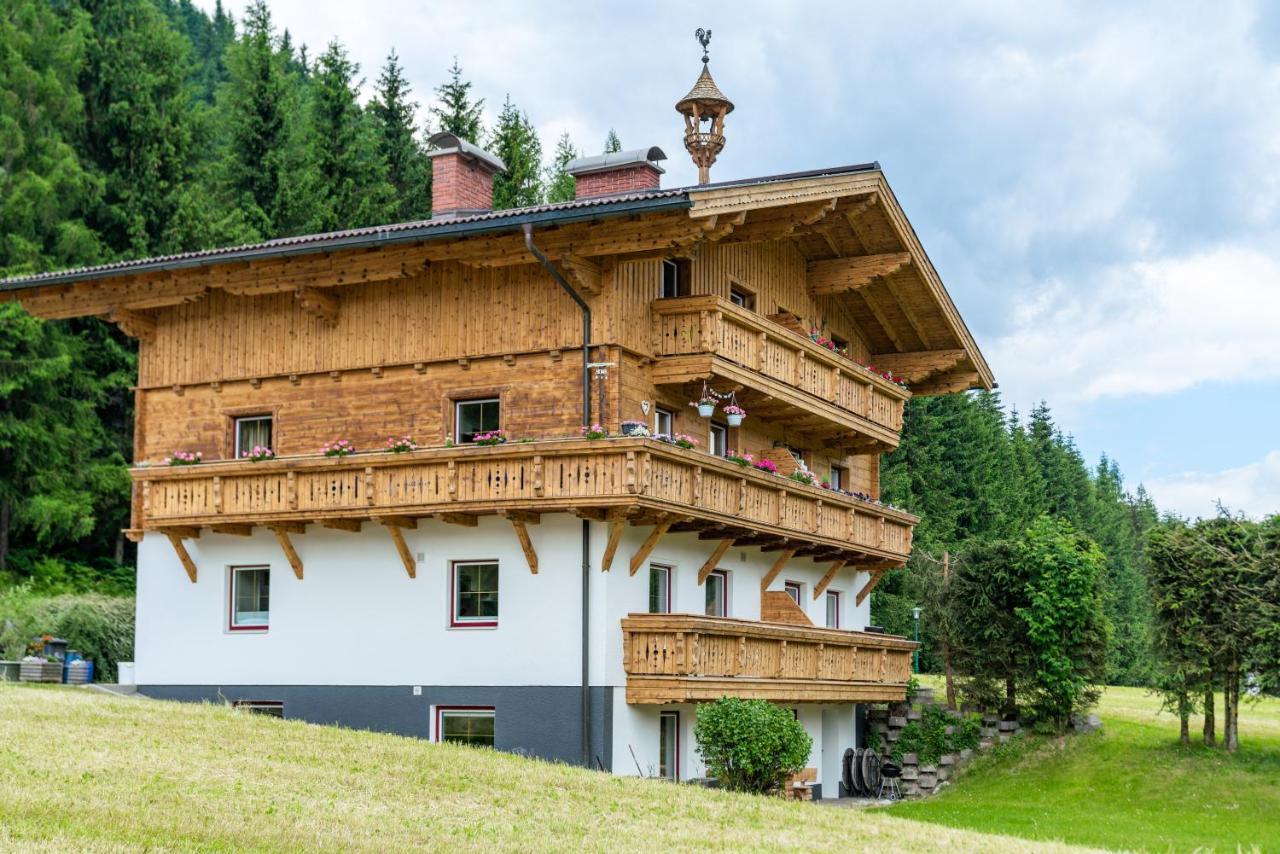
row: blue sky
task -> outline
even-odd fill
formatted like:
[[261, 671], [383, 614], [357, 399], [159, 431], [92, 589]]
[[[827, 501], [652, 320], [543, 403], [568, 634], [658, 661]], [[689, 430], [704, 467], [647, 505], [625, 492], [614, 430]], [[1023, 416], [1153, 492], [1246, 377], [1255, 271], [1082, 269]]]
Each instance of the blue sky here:
[[728, 119], [726, 147], [712, 179], [743, 177], [878, 159], [995, 372], [1007, 401], [1024, 411], [1043, 398], [1091, 461], [1104, 451], [1118, 460], [1131, 486], [1144, 482], [1162, 506], [1188, 515], [1211, 514], [1216, 499], [1254, 515], [1280, 511], [1280, 32], [1280, 4], [1247, 3], [855, 3], [529, 3], [273, 0], [275, 18], [316, 55], [329, 39], [339, 37], [370, 81], [394, 45], [425, 109], [455, 54], [492, 115], [507, 95], [533, 119], [548, 151], [564, 130], [588, 153], [597, 153], [610, 126], [628, 147], [658, 144], [669, 153], [667, 185], [691, 184], [696, 176], [680, 144], [681, 123], [672, 108], [700, 71], [694, 28], [712, 28], [712, 72], [737, 109]]

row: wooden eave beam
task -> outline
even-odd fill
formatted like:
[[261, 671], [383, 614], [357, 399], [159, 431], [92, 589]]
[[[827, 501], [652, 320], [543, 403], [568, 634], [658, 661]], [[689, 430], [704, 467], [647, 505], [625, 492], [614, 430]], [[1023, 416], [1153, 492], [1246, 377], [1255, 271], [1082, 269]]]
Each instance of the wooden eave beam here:
[[661, 539], [676, 520], [672, 518], [666, 518], [659, 522], [634, 555], [630, 561], [629, 574], [634, 576], [640, 567], [648, 558]]
[[300, 286], [294, 289], [295, 298], [302, 310], [320, 319], [329, 325], [333, 325], [337, 322], [340, 303], [339, 298], [333, 291], [307, 286]]
[[183, 541], [183, 537], [172, 529], [168, 529], [164, 532], [172, 546], [191, 583], [197, 583], [197, 568], [190, 556]]
[[875, 295], [868, 291], [864, 290], [857, 293], [884, 333], [896, 350], [903, 351], [907, 349], [905, 344], [888, 319], [883, 309]]
[[317, 521], [321, 526], [330, 529], [354, 533], [360, 533], [362, 529], [362, 520], [355, 519], [327, 518]]
[[211, 531], [215, 533], [239, 536], [250, 536], [254, 526], [250, 524], [232, 523], [226, 523], [224, 524], [215, 524], [210, 526]]
[[847, 560], [841, 559], [835, 561], [820, 580], [814, 588], [813, 599], [816, 601], [827, 588], [837, 574], [846, 564]]
[[297, 531], [296, 527], [283, 524], [277, 524], [269, 526], [276, 538], [297, 579], [302, 581], [304, 568], [302, 561], [291, 541], [289, 535], [291, 531]]
[[783, 550], [771, 568], [761, 580], [760, 588], [762, 592], [766, 591], [769, 586], [776, 578], [795, 554], [797, 548], [788, 548]]
[[434, 516], [445, 523], [468, 527], [477, 527], [478, 523], [478, 519], [477, 515], [468, 513], [438, 513]]
[[107, 313], [107, 319], [116, 325], [125, 334], [144, 342], [154, 341], [157, 323], [155, 317], [131, 309], [118, 306], [114, 306]]
[[412, 517], [390, 515], [386, 516], [373, 516], [372, 520], [388, 528], [412, 529], [416, 529], [418, 526], [417, 520]]
[[597, 261], [575, 254], [565, 254], [560, 258], [559, 266], [566, 279], [571, 283], [580, 294], [595, 296], [601, 292], [602, 271], [601, 266]]
[[714, 571], [718, 564], [725, 554], [734, 544], [734, 538], [725, 538], [719, 542], [707, 560], [700, 569], [697, 578], [697, 583], [700, 585], [704, 584], [712, 571]]
[[812, 296], [830, 295], [858, 290], [872, 283], [879, 278], [897, 271], [911, 262], [911, 255], [905, 252], [893, 253], [813, 261], [807, 263], [807, 289]]
[[974, 388], [979, 388], [983, 386], [981, 374], [974, 370], [961, 368], [953, 370], [947, 373], [934, 376], [917, 386], [913, 385], [911, 390], [914, 396], [932, 396], [960, 392]]
[[936, 374], [950, 371], [966, 358], [966, 352], [962, 349], [947, 349], [945, 350], [930, 350], [895, 353], [879, 353], [871, 356], [870, 363], [881, 369], [902, 377], [912, 384], [918, 383]]
[[883, 279], [884, 284], [889, 293], [895, 301], [898, 308], [925, 350], [934, 350], [934, 344], [931, 336], [923, 323], [902, 293], [892, 277]]

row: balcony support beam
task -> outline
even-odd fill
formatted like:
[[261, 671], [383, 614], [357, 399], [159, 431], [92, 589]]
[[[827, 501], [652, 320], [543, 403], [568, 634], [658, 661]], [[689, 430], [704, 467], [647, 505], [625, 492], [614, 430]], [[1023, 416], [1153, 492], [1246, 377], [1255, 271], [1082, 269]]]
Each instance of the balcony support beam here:
[[289, 537], [290, 532], [300, 533], [299, 528], [305, 530], [305, 526], [293, 525], [286, 523], [269, 526], [278, 542], [297, 579], [302, 581], [304, 569], [303, 564]]
[[186, 549], [181, 534], [171, 529], [166, 529], [165, 533], [178, 557], [180, 562], [187, 574], [191, 583], [197, 583], [197, 568]]
[[771, 568], [762, 579], [760, 587], [761, 591], [766, 591], [769, 586], [781, 572], [794, 555], [797, 549], [793, 548], [786, 548], [781, 553]]
[[357, 519], [326, 518], [317, 521], [324, 528], [343, 531], [353, 533], [360, 533], [362, 529], [362, 521]]
[[501, 514], [508, 518], [511, 523], [519, 541], [531, 574], [537, 574], [539, 569], [538, 557], [530, 538], [527, 527], [528, 524], [536, 524], [540, 521], [538, 514], [511, 511]]
[[393, 524], [385, 518], [378, 521], [387, 529], [407, 574], [410, 579], [416, 578], [416, 562], [404, 538], [401, 526]]
[[632, 558], [630, 564], [630, 575], [634, 576], [640, 567], [648, 558], [661, 539], [667, 532], [675, 520], [671, 518], [666, 518], [659, 522]]
[[870, 573], [870, 577], [856, 595], [856, 604], [860, 604], [868, 597], [884, 576], [890, 569], [899, 567], [903, 564], [892, 562], [883, 562], [858, 568]]
[[707, 578], [716, 567], [725, 554], [734, 544], [735, 540], [732, 538], [725, 538], [719, 542], [708, 559], [700, 569], [696, 582], [700, 585], [704, 584]]
[[239, 536], [250, 536], [254, 527], [250, 524], [228, 523], [230, 524], [215, 524], [210, 526], [212, 532], [215, 533]]
[[459, 513], [439, 513], [434, 516], [445, 523], [459, 525], [465, 527], [476, 527], [478, 524], [478, 518], [475, 514]]
[[601, 570], [605, 572], [609, 571], [626, 525], [625, 517], [623, 511], [615, 509], [608, 512], [609, 533], [601, 564]]
[[814, 588], [813, 595], [815, 602], [827, 588], [834, 578], [837, 573], [844, 567], [847, 561], [842, 559], [834, 562]]

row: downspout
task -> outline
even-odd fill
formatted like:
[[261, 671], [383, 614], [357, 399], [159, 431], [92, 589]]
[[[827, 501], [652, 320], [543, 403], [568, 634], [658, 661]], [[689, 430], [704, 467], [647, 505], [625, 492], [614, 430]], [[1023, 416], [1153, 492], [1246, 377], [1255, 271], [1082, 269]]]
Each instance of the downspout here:
[[[582, 519], [581, 599], [581, 747], [582, 765], [591, 768], [591, 747], [592, 743], [591, 722], [592, 713], [589, 681], [590, 645], [590, 520]], [[586, 427], [591, 425], [590, 402], [590, 355], [591, 313], [590, 306], [537, 247], [533, 242], [533, 225], [527, 222], [523, 227], [526, 248], [579, 307], [582, 314], [582, 425]]]

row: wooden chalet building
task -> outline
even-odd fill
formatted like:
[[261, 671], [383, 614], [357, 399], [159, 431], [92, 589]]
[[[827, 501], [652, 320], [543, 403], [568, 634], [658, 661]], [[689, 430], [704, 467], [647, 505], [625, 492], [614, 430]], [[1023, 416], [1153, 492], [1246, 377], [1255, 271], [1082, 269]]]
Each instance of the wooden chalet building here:
[[[993, 386], [989, 369], [876, 163], [663, 190], [656, 147], [576, 162], [579, 198], [568, 203], [490, 212], [496, 157], [444, 133], [434, 141], [433, 219], [5, 280], [0, 293], [40, 318], [104, 317], [139, 340], [131, 538], [138, 542], [136, 678], [147, 696], [242, 703], [288, 717], [475, 743], [613, 770], [691, 779], [702, 772], [692, 735], [698, 703], [729, 694], [792, 706], [814, 740], [813, 764], [826, 795], [837, 795], [841, 753], [861, 739], [859, 704], [903, 697], [914, 644], [868, 629], [870, 591], [910, 554], [914, 516], [879, 502], [879, 455], [897, 446], [906, 399]], [[705, 73], [682, 106], [694, 161], [718, 152], [729, 105]], [[777, 474], [726, 459], [730, 451], [774, 462]], [[357, 453], [325, 457], [321, 447], [348, 439]], [[690, 405], [706, 392], [716, 403], [708, 419]], [[166, 465], [177, 451], [202, 455], [197, 465]], [[748, 413], [738, 427], [722, 411], [731, 400]], [[641, 422], [650, 434], [619, 437], [624, 422]], [[411, 437], [416, 450], [387, 450], [398, 437]], [[590, 424], [603, 425], [610, 438], [583, 438]], [[788, 477], [799, 468], [831, 488]], [[657, 435], [693, 437], [686, 449]], [[482, 444], [497, 429], [506, 442]]]

